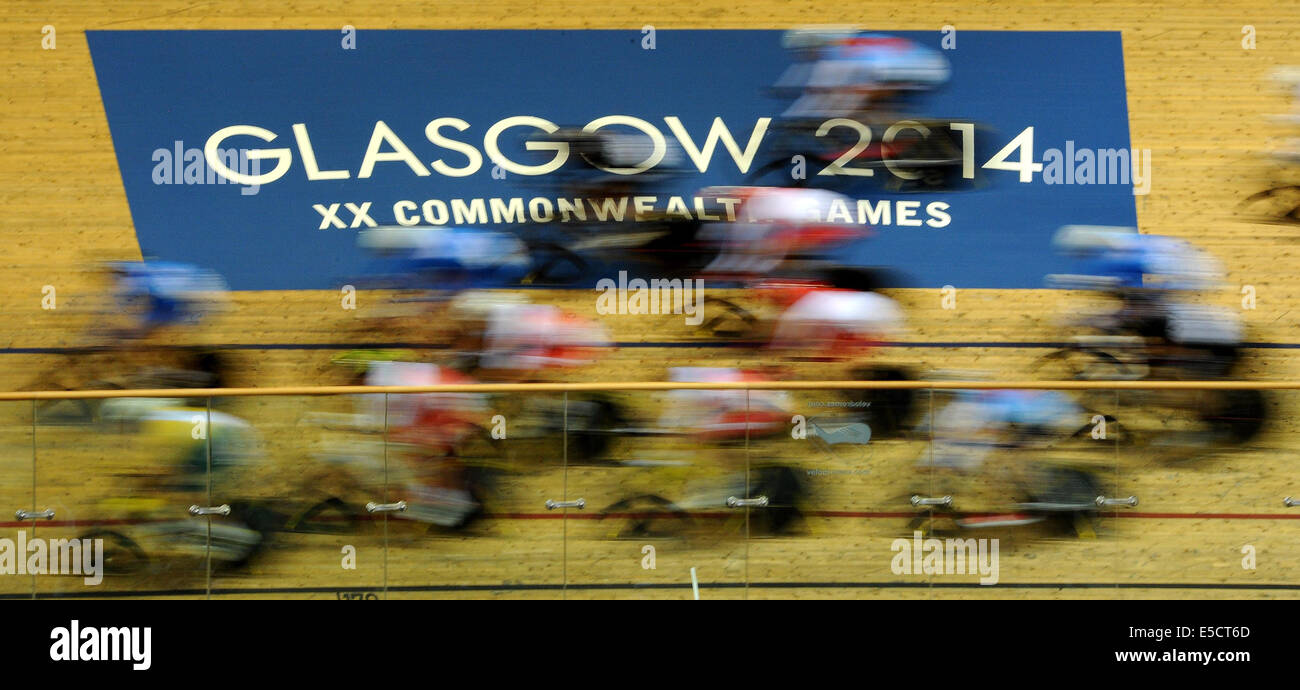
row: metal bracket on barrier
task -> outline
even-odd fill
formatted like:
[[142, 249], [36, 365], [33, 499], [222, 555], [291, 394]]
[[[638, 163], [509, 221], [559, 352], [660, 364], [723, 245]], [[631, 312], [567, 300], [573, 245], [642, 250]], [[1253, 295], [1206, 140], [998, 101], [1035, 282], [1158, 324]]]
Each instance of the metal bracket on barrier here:
[[408, 508], [405, 500], [393, 503], [381, 504], [373, 502], [368, 502], [365, 507], [369, 513], [404, 512]]
[[1112, 507], [1123, 506], [1134, 507], [1138, 505], [1138, 500], [1136, 496], [1130, 496], [1126, 498], [1109, 498], [1102, 496], [1098, 496], [1095, 500], [1097, 507]]
[[188, 512], [193, 516], [218, 515], [227, 516], [231, 513], [230, 505], [224, 504], [223, 505], [212, 507], [203, 507], [196, 505], [189, 506]]
[[556, 501], [548, 499], [545, 504], [546, 510], [553, 510], [557, 508], [569, 508], [584, 509], [586, 504], [585, 500], [581, 498], [571, 501]]
[[910, 502], [914, 506], [934, 506], [951, 507], [953, 501], [951, 495], [933, 498], [926, 498], [918, 495], [911, 496]]
[[55, 515], [54, 509], [48, 509], [41, 511], [34, 511], [18, 510], [14, 513], [19, 521], [25, 521], [31, 519], [39, 519], [52, 520]]
[[732, 496], [727, 499], [726, 504], [730, 508], [753, 507], [768, 507], [769, 501], [765, 495], [750, 499], [743, 499]]

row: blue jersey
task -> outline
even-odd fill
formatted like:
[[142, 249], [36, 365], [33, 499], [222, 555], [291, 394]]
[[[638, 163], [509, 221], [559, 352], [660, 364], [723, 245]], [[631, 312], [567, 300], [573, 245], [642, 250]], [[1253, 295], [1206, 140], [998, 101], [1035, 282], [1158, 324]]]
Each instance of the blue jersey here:
[[1012, 390], [982, 391], [982, 401], [990, 406], [995, 411], [993, 418], [1004, 423], [1028, 426], [1050, 426], [1063, 418], [1081, 417], [1081, 410], [1073, 400], [1064, 394], [1056, 391]]
[[1145, 276], [1157, 276], [1164, 288], [1193, 290], [1209, 288], [1219, 276], [1220, 270], [1214, 259], [1183, 240], [1157, 235], [1146, 235], [1134, 233], [1118, 233], [1110, 235], [1096, 247], [1083, 250], [1086, 263], [1084, 271], [1087, 275], [1102, 276], [1115, 279], [1120, 287], [1142, 288], [1146, 286]]
[[[380, 228], [364, 232], [359, 239], [360, 246], [397, 260], [397, 270], [407, 275], [414, 287], [467, 287], [509, 284], [524, 277], [532, 264], [526, 244], [513, 234], [476, 228], [442, 227], [413, 227], [409, 228]], [[454, 279], [457, 284], [422, 285], [429, 280], [443, 283]]]
[[130, 303], [145, 302], [146, 308], [142, 326], [156, 326], [191, 321], [198, 315], [194, 308], [203, 295], [225, 291], [226, 285], [220, 277], [212, 271], [188, 264], [173, 262], [121, 262], [110, 265], [118, 273], [117, 294], [119, 301]]

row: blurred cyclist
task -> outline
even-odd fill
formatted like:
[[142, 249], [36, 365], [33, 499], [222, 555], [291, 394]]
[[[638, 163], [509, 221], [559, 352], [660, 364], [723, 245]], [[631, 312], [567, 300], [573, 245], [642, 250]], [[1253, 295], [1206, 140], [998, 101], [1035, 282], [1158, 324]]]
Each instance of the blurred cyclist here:
[[951, 70], [947, 59], [939, 52], [904, 38], [843, 28], [810, 28], [788, 31], [783, 38], [783, 45], [795, 52], [797, 62], [783, 74], [775, 86], [778, 92], [795, 92], [800, 94], [783, 114], [783, 118], [794, 120], [807, 119], [851, 118], [868, 121], [875, 119], [895, 105], [903, 94], [935, 88], [948, 80]]
[[380, 257], [396, 259], [397, 287], [408, 289], [439, 290], [456, 290], [487, 285], [497, 285], [515, 283], [526, 274], [530, 265], [528, 248], [520, 239], [510, 233], [474, 228], [442, 227], [394, 227], [369, 228], [358, 235], [358, 245]]
[[[644, 134], [605, 129], [590, 131], [574, 127], [567, 127], [534, 137], [533, 141], [568, 144], [570, 154], [564, 166], [547, 178], [561, 188], [560, 196], [576, 196], [598, 199], [647, 194], [647, 190], [662, 184], [685, 171], [683, 155], [678, 147], [670, 143], [657, 153], [655, 143]], [[654, 166], [644, 170], [640, 167], [652, 162]]]
[[[260, 436], [245, 419], [178, 400], [137, 398], [113, 411], [125, 430], [136, 439], [131, 446], [143, 452], [135, 476], [146, 480], [127, 494], [104, 503], [128, 508], [146, 504], [154, 513], [141, 529], [167, 539], [171, 551], [210, 556], [216, 561], [234, 565], [246, 561], [262, 547], [272, 527], [261, 522], [261, 513], [238, 500], [255, 495], [256, 466], [265, 456]], [[222, 520], [169, 519], [191, 505], [209, 505], [212, 495], [240, 508]]]
[[779, 317], [771, 339], [771, 348], [783, 352], [810, 351], [815, 358], [831, 361], [844, 361], [858, 358], [880, 343], [899, 335], [904, 327], [904, 316], [901, 307], [892, 299], [875, 291], [870, 273], [848, 269], [830, 270], [820, 284], [793, 285], [786, 288], [789, 305]]
[[707, 277], [739, 279], [769, 276], [788, 260], [800, 258], [865, 237], [869, 232], [854, 221], [855, 202], [842, 194], [820, 189], [766, 187], [713, 187], [701, 191], [700, 197], [710, 199], [738, 199], [732, 212], [734, 219], [711, 223], [701, 231], [700, 238], [720, 246], [719, 255], [703, 270]]
[[[661, 429], [688, 433], [704, 440], [716, 441], [737, 440], [782, 432], [789, 428], [793, 405], [789, 392], [777, 390], [740, 390], [680, 389], [670, 391], [660, 422]], [[771, 381], [771, 377], [760, 371], [721, 367], [674, 367], [669, 369], [669, 380], [675, 382], [718, 383], [736, 383], [754, 381]]]
[[[410, 506], [405, 517], [445, 527], [461, 527], [483, 510], [468, 470], [457, 455], [458, 446], [478, 432], [490, 416], [487, 395], [477, 393], [431, 393], [405, 395], [367, 396], [372, 417], [382, 414], [389, 431], [388, 437], [399, 450], [397, 457], [405, 460], [405, 486], [410, 497]], [[365, 383], [373, 386], [411, 385], [473, 384], [474, 380], [450, 369], [431, 364], [414, 362], [378, 361], [371, 363]]]
[[1220, 262], [1184, 240], [1156, 235], [1144, 235], [1125, 229], [1085, 226], [1067, 226], [1057, 233], [1054, 243], [1064, 253], [1085, 260], [1085, 274], [1049, 276], [1049, 283], [1057, 287], [1093, 288], [1120, 301], [1120, 307], [1111, 313], [1095, 317], [1089, 324], [1109, 333], [1137, 335], [1149, 339], [1155, 364], [1169, 364], [1196, 378], [1225, 377], [1237, 361], [1244, 330], [1236, 311], [1191, 303], [1182, 296], [1186, 293], [1213, 288], [1224, 277]]
[[936, 413], [933, 422], [933, 445], [922, 457], [921, 464], [967, 472], [977, 471], [995, 450], [1036, 448], [1073, 435], [1087, 418], [1082, 409], [1069, 397], [1057, 391], [1007, 390], [955, 390], [955, 399]]
[[544, 370], [572, 368], [589, 364], [613, 344], [604, 328], [594, 321], [549, 305], [531, 303], [526, 298], [479, 291], [466, 291], [453, 300], [449, 312], [460, 333], [459, 348], [467, 359], [466, 368], [482, 370], [485, 375], [495, 380], [528, 381]]
[[[1276, 69], [1270, 76], [1275, 83], [1291, 92], [1291, 112], [1276, 115], [1272, 118], [1279, 123], [1295, 126], [1300, 126], [1300, 66], [1290, 66]], [[1273, 157], [1285, 163], [1290, 164], [1300, 163], [1300, 138], [1291, 138], [1285, 141], [1284, 147], [1271, 152]]]
[[[1210, 289], [1221, 283], [1223, 273], [1219, 262], [1182, 239], [1140, 234], [1128, 229], [1069, 226], [1057, 233], [1056, 245], [1067, 253], [1089, 261], [1090, 268], [1085, 275], [1049, 276], [1049, 284], [1065, 287], [1090, 287], [1118, 300], [1121, 306], [1109, 314], [1096, 315], [1087, 323], [1110, 334], [1137, 337], [1143, 378], [1206, 380], [1231, 378], [1242, 358], [1245, 330], [1237, 310], [1193, 302], [1195, 291]], [[1166, 432], [1163, 443], [1200, 449], [1212, 442], [1244, 443], [1258, 434], [1266, 422], [1268, 405], [1262, 390], [1167, 391], [1143, 393], [1146, 403], [1194, 411], [1204, 429], [1178, 434]]]
[[196, 324], [206, 313], [224, 302], [227, 287], [223, 279], [215, 272], [188, 264], [172, 262], [118, 262], [107, 265], [114, 282], [114, 294], [121, 313], [130, 314], [134, 322], [123, 329], [121, 335], [130, 338], [144, 338], [167, 326]]

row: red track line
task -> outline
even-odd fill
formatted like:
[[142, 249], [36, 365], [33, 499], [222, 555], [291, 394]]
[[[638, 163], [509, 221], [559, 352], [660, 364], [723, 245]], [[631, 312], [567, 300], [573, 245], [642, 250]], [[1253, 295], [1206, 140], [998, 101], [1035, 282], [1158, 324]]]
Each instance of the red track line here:
[[163, 522], [175, 522], [181, 518], [174, 519], [110, 519], [77, 521], [73, 520], [61, 521], [56, 520], [46, 521], [0, 522], [0, 528], [16, 529], [36, 526], [44, 528], [87, 526], [107, 526], [134, 525]]
[[1117, 512], [1112, 515], [1116, 517], [1133, 518], [1176, 519], [1226, 519], [1231, 520], [1235, 519], [1242, 520], [1291, 520], [1300, 519], [1300, 514], [1236, 513], [1155, 513], [1133, 512]]

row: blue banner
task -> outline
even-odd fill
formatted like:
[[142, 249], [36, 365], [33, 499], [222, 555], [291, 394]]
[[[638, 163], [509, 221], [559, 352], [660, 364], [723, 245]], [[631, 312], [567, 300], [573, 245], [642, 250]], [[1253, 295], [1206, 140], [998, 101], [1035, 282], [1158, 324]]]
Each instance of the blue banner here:
[[[561, 223], [566, 210], [545, 183], [557, 151], [526, 148], [525, 139], [551, 126], [611, 126], [655, 137], [683, 151], [688, 173], [672, 180], [655, 203], [697, 214], [693, 193], [709, 185], [735, 185], [776, 154], [772, 121], [787, 106], [767, 91], [792, 61], [778, 31], [660, 31], [649, 37], [640, 31], [87, 31], [87, 36], [141, 252], [147, 258], [196, 263], [220, 271], [236, 290], [334, 288], [363, 271], [369, 260], [357, 246], [357, 231], [374, 225], [491, 225], [501, 229], [537, 222]], [[1119, 32], [961, 32], [948, 40], [940, 32], [897, 32], [945, 54], [953, 67], [949, 83], [925, 95], [916, 108], [930, 122], [951, 122], [971, 183], [948, 191], [897, 191], [884, 184], [885, 170], [846, 193], [856, 201], [849, 214], [875, 228], [875, 235], [844, 250], [846, 263], [895, 267], [916, 287], [1042, 288], [1044, 274], [1068, 271], [1068, 262], [1053, 253], [1049, 238], [1063, 224], [1135, 226], [1134, 190], [1143, 171], [1131, 159], [1121, 41]], [[811, 176], [826, 162], [808, 161]]]

